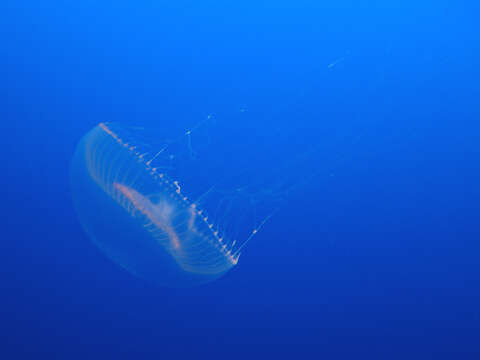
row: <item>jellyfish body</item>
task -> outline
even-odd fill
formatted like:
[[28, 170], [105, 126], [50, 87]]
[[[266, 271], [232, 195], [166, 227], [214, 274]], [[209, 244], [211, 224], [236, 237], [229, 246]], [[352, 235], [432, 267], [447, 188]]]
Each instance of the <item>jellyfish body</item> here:
[[152, 158], [148, 159], [129, 139], [124, 138], [118, 128], [113, 124], [101, 123], [83, 137], [77, 147], [71, 166], [71, 179], [73, 199], [80, 221], [91, 239], [108, 257], [130, 272], [140, 277], [162, 285], [177, 287], [183, 287], [208, 282], [221, 276], [238, 263], [239, 253], [233, 250], [233, 243], [220, 236], [215, 224], [211, 223], [199, 205], [187, 197], [183, 192], [178, 181], [171, 178], [152, 164]]

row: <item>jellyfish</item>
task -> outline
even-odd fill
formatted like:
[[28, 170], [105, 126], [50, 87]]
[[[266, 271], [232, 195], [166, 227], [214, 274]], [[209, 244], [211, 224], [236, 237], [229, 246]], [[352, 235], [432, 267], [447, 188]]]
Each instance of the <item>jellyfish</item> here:
[[[71, 181], [73, 202], [81, 224], [95, 245], [113, 261], [134, 275], [152, 282], [170, 287], [185, 287], [201, 284], [217, 279], [237, 265], [243, 246], [252, 238], [271, 216], [266, 216], [250, 230], [244, 241], [240, 242], [222, 226], [221, 222], [209, 217], [202, 200], [210, 195], [208, 190], [200, 197], [193, 198], [184, 190], [180, 180], [173, 177], [165, 163], [166, 146], [153, 154], [145, 152], [141, 142], [129, 137], [122, 126], [111, 123], [100, 123], [86, 134], [78, 143], [71, 165]], [[225, 217], [231, 207], [230, 197], [220, 192], [216, 209]], [[187, 131], [188, 153], [192, 154], [191, 131]], [[236, 194], [242, 193], [241, 189], [236, 189]]]

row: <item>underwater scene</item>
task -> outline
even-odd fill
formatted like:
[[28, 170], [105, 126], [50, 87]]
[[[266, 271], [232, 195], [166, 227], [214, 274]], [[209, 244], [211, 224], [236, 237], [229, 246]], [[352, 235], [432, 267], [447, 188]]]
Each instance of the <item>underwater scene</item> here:
[[5, 1], [0, 4], [0, 87], [2, 143], [2, 215], [0, 359], [29, 359], [480, 359], [480, 105], [480, 48], [479, 3], [472, 1], [272, 1], [51, 1]]

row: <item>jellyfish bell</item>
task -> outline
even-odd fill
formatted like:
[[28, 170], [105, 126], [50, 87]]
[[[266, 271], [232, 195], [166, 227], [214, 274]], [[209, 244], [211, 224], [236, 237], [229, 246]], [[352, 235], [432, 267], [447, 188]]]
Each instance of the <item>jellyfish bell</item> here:
[[[101, 123], [83, 137], [77, 146], [71, 166], [71, 182], [74, 205], [82, 225], [93, 242], [112, 260], [133, 274], [158, 284], [173, 287], [185, 287], [209, 282], [222, 276], [238, 263], [241, 249], [246, 242], [239, 243], [229, 230], [226, 221], [235, 210], [234, 201], [220, 191], [214, 196], [215, 191], [207, 191], [200, 197], [192, 198], [183, 188], [180, 181], [169, 174], [169, 164], [163, 159], [171, 159], [172, 154], [161, 149], [155, 153], [145, 153], [140, 142], [133, 141], [120, 125]], [[209, 218], [204, 207], [208, 202], [215, 204], [216, 217]], [[259, 227], [251, 228], [247, 241], [256, 233]], [[191, 147], [190, 139], [186, 142]]]

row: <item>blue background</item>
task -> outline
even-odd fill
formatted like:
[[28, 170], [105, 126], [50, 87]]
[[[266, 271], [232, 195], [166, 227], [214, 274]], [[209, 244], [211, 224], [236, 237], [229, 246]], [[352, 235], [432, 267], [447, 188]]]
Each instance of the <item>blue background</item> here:
[[[0, 86], [2, 145], [2, 228], [0, 260], [1, 292], [0, 354], [3, 359], [42, 358], [163, 359], [206, 358], [403, 359], [447, 358], [475, 359], [480, 355], [479, 184], [480, 177], [479, 70], [480, 49], [477, 2], [471, 1], [248, 1], [5, 1], [0, 6]], [[111, 262], [88, 240], [74, 213], [68, 179], [70, 159], [81, 136], [102, 120], [181, 133], [211, 114], [216, 119], [210, 135], [239, 150], [235, 157], [251, 159], [269, 152], [289, 161], [288, 180], [297, 179], [300, 186], [246, 248], [238, 265], [223, 278], [204, 286], [182, 290], [157, 287], [134, 277]], [[205, 164], [220, 160], [225, 150], [212, 148]], [[258, 174], [268, 178], [270, 168], [257, 168]]]

